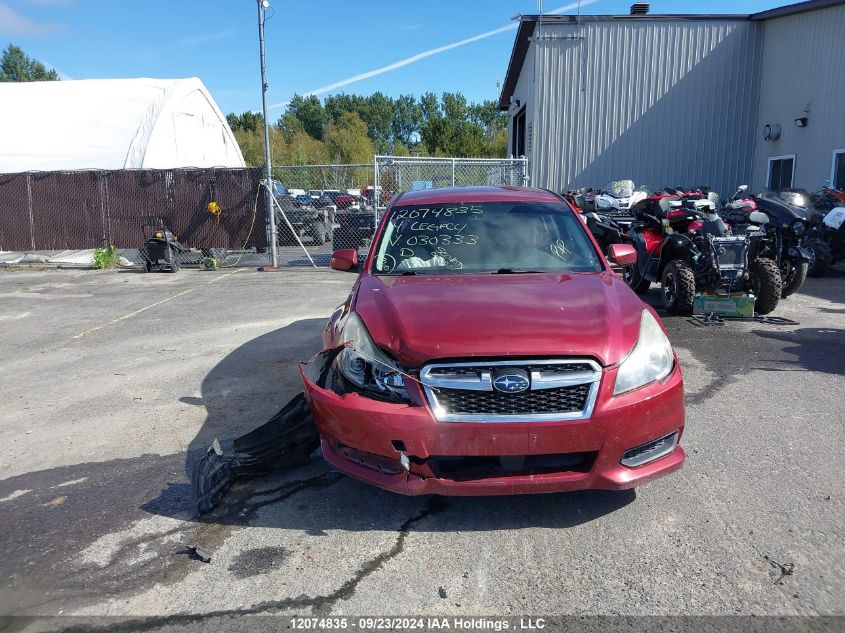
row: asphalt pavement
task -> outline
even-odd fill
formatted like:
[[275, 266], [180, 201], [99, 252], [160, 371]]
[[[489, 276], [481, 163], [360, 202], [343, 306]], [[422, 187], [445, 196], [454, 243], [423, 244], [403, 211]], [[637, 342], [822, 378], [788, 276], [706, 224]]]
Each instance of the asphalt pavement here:
[[[328, 315], [348, 294], [355, 275], [296, 267], [269, 274], [242, 269], [150, 275], [130, 271], [0, 270], [0, 521], [0, 615], [172, 616], [192, 613], [191, 623], [232, 614], [408, 614], [845, 615], [845, 544], [843, 540], [845, 416], [845, 272], [807, 281], [802, 293], [782, 302], [775, 314], [793, 324], [745, 322], [703, 327], [683, 317], [664, 320], [683, 364], [687, 390], [686, 465], [677, 473], [633, 491], [480, 498], [401, 497], [334, 474], [319, 458], [301, 467], [237, 484], [213, 513], [196, 518], [187, 474], [215, 437], [232, 437], [263, 422], [301, 389], [296, 364], [319, 350], [320, 331]], [[191, 546], [209, 553], [207, 564], [189, 553]]]

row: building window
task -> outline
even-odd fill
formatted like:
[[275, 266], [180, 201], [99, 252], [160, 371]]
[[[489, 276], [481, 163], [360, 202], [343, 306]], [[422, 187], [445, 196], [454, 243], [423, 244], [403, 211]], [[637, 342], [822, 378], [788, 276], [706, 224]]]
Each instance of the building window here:
[[795, 159], [795, 155], [789, 155], [769, 158], [768, 188], [772, 190], [777, 191], [793, 187], [793, 180]]
[[526, 110], [524, 106], [512, 119], [512, 154], [517, 157], [524, 156], [526, 152], [525, 138], [526, 134]]
[[833, 156], [833, 162], [831, 178], [831, 187], [835, 188], [841, 191], [845, 191], [845, 149], [835, 150]]

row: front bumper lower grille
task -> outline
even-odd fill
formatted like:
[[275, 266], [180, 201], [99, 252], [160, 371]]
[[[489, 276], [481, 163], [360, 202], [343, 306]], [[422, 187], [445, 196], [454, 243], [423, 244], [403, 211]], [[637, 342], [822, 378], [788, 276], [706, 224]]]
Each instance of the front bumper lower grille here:
[[[522, 422], [584, 419], [591, 415], [602, 374], [600, 366], [595, 361], [582, 359], [555, 359], [549, 360], [494, 361], [426, 365], [420, 372], [420, 378], [433, 413], [440, 422]], [[524, 387], [518, 392], [503, 391], [495, 387], [496, 378], [517, 373], [524, 377]]]

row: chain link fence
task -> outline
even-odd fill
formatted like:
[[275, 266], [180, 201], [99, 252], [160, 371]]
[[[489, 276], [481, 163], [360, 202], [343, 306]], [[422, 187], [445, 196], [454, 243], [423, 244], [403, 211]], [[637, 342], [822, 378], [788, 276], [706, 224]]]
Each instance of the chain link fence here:
[[412, 157], [376, 156], [374, 186], [380, 193], [375, 211], [378, 217], [391, 199], [400, 192], [432, 188], [472, 186], [528, 186], [527, 158], [490, 159], [484, 158], [432, 158]]
[[327, 265], [332, 251], [343, 248], [368, 249], [379, 219], [392, 197], [404, 191], [453, 186], [505, 185], [524, 186], [527, 182], [527, 161], [523, 159], [490, 159], [375, 156], [372, 164], [287, 165], [274, 167], [274, 206], [278, 231], [278, 252], [280, 265]]
[[[92, 249], [115, 246], [127, 262], [153, 269], [162, 263], [165, 270], [184, 265], [265, 265], [267, 241], [266, 218], [262, 168], [228, 169], [199, 169], [38, 172], [0, 175], [0, 263], [41, 261], [72, 265], [92, 265]], [[371, 164], [280, 165], [273, 168], [272, 200], [277, 230], [277, 251], [280, 266], [328, 266], [332, 251], [343, 248], [368, 249], [381, 214], [394, 196], [403, 191], [450, 186], [491, 185], [524, 185], [527, 181], [526, 159], [483, 159], [376, 156]], [[163, 262], [154, 248], [156, 240], [174, 244], [165, 248]]]
[[277, 249], [279, 264], [288, 266], [307, 265], [327, 266], [332, 252], [337, 249], [363, 246], [366, 239], [373, 234], [375, 227], [373, 210], [365, 194], [373, 186], [373, 163], [349, 164], [280, 165], [273, 168], [274, 208], [278, 239]]
[[89, 170], [0, 174], [0, 251], [10, 256], [0, 259], [6, 263], [53, 263], [84, 266], [93, 264], [92, 249], [114, 246], [126, 261], [142, 266], [147, 260], [147, 243], [159, 233], [170, 243], [177, 266], [213, 259], [218, 266], [241, 262], [245, 253], [255, 255], [267, 249], [259, 168], [229, 169], [134, 170]]

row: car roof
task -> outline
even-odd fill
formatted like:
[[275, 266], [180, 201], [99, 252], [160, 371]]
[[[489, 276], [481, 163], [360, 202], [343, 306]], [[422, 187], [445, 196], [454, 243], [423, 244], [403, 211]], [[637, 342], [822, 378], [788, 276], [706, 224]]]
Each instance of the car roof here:
[[555, 194], [547, 190], [539, 189], [508, 186], [474, 186], [470, 187], [453, 187], [434, 189], [428, 189], [406, 192], [394, 203], [398, 205], [455, 203], [466, 202], [487, 202], [506, 201], [521, 202], [562, 203], [561, 199]]

